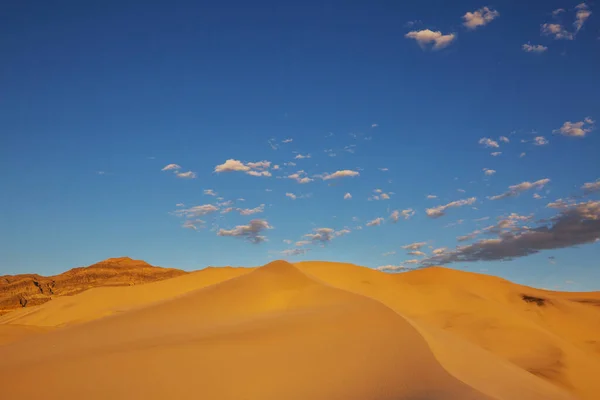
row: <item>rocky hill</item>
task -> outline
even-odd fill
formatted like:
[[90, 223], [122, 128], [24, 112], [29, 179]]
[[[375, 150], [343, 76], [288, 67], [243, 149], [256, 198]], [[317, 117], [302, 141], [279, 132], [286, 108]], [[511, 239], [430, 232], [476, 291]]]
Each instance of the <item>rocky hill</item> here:
[[46, 277], [35, 274], [10, 275], [0, 276], [0, 316], [15, 309], [43, 304], [55, 297], [75, 294], [94, 287], [107, 286], [128, 286], [162, 280], [185, 274], [183, 270], [157, 267], [140, 260], [136, 260], [126, 257], [108, 259], [87, 267], [81, 267], [75, 268], [58, 275]]

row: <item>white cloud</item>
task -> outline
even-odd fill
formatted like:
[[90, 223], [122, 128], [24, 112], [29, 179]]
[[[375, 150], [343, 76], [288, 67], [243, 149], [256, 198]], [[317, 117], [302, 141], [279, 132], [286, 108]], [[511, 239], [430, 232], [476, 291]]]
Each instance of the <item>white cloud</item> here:
[[551, 23], [545, 23], [541, 25], [541, 34], [547, 36], [553, 36], [557, 41], [562, 39], [567, 40], [573, 40], [574, 36], [571, 32], [567, 31], [561, 24]]
[[533, 144], [537, 146], [543, 146], [549, 144], [549, 142], [545, 137], [541, 136], [538, 136], [534, 138]]
[[353, 198], [351, 197], [353, 196], [349, 193], [346, 193], [343, 198], [346, 200]]
[[427, 195], [426, 198], [429, 199], [435, 199], [438, 197], [435, 195]]
[[526, 153], [524, 152], [522, 152], [519, 157], [522, 158], [526, 156]]
[[195, 173], [191, 171], [186, 171], [188, 172], [177, 172], [176, 175], [177, 177], [187, 179], [192, 179], [196, 178], [196, 174]]
[[273, 175], [268, 171], [259, 171], [251, 170], [246, 172], [248, 175], [260, 177], [261, 176], [269, 177]]
[[448, 249], [445, 247], [441, 247], [443, 248], [437, 248], [432, 251], [433, 254], [436, 255], [442, 254]]
[[408, 252], [409, 255], [420, 256], [426, 256], [426, 253], [423, 252], [418, 250], [414, 250], [416, 251], [412, 251]]
[[579, 32], [579, 31], [583, 26], [585, 22], [589, 17], [591, 14], [591, 10], [590, 12], [589, 8], [586, 3], [581, 3], [575, 7], [577, 11], [576, 12], [576, 19], [574, 23], [575, 31], [575, 33]]
[[287, 138], [289, 139], [285, 139], [281, 142], [285, 144], [287, 143], [290, 143], [294, 140], [291, 138]]
[[396, 251], [392, 251], [384, 253], [383, 252], [382, 256], [388, 256], [396, 254]]
[[406, 245], [400, 247], [407, 250], [412, 250], [414, 251], [419, 250], [428, 243], [426, 242], [417, 242]]
[[381, 171], [384, 171], [385, 172], [390, 170], [387, 168], [377, 168]]
[[548, 50], [548, 47], [539, 44], [537, 45], [532, 45], [531, 43], [527, 43], [522, 45], [522, 47], [523, 51], [533, 53], [542, 53]]
[[482, 145], [487, 148], [498, 148], [499, 146], [498, 142], [486, 137], [482, 138], [481, 138], [478, 143], [481, 145]]
[[495, 170], [487, 168], [484, 168], [483, 171], [486, 176], [491, 176], [495, 174], [496, 172]]
[[289, 193], [285, 193], [285, 197], [286, 196], [292, 199], [292, 200], [296, 200], [297, 198], [297, 196], [295, 194], [291, 193], [287, 192]]
[[298, 159], [306, 159], [311, 158], [311, 155], [309, 154], [304, 155], [302, 154], [298, 154], [293, 158]]
[[340, 170], [328, 175], [327, 173], [322, 176], [322, 179], [325, 180], [335, 179], [345, 177], [354, 177], [360, 175], [359, 172], [350, 170]]
[[180, 168], [182, 167], [177, 164], [169, 164], [162, 168], [162, 171], [177, 170], [182, 169]]
[[462, 17], [464, 21], [463, 25], [469, 29], [474, 29], [480, 26], [485, 26], [496, 18], [500, 15], [498, 11], [491, 9], [487, 7], [483, 7], [473, 12], [468, 12]]
[[265, 236], [260, 235], [261, 231], [268, 229], [273, 229], [266, 220], [255, 219], [250, 221], [248, 225], [239, 225], [234, 228], [230, 230], [223, 229], [219, 229], [217, 233], [218, 236], [223, 236], [240, 237], [244, 238], [249, 241], [256, 244], [261, 243], [267, 240]]
[[546, 178], [534, 182], [530, 182], [526, 181], [519, 184], [510, 186], [508, 191], [499, 195], [489, 197], [490, 200], [497, 200], [516, 196], [520, 193], [532, 189], [540, 189], [550, 182], [550, 179]]
[[544, 197], [540, 195], [541, 194], [535, 193], [533, 195], [534, 200], [535, 199], [541, 199]]
[[588, 117], [583, 120], [584, 121], [574, 122], [568, 121], [564, 123], [562, 127], [553, 131], [553, 133], [559, 133], [565, 136], [574, 137], [584, 137], [588, 133], [589, 133], [593, 130], [595, 121]]
[[373, 128], [375, 128], [379, 126], [377, 123], [374, 123], [370, 126]]
[[490, 154], [495, 157], [500, 155], [503, 153], [501, 152], [494, 152], [490, 153]]
[[297, 180], [295, 181], [301, 184], [305, 184], [313, 181], [313, 179], [306, 176], [304, 175], [306, 175], [305, 171], [301, 170], [293, 174], [287, 176], [287, 178]]
[[422, 49], [426, 49], [428, 45], [433, 43], [432, 50], [439, 50], [444, 48], [448, 46], [456, 39], [456, 35], [454, 33], [448, 34], [443, 34], [439, 31], [432, 31], [428, 29], [424, 29], [426, 30], [408, 32], [405, 36], [405, 38], [414, 39], [419, 45]]
[[184, 203], [178, 203], [177, 202], [176, 207], [184, 207], [185, 206]]
[[589, 194], [595, 192], [600, 191], [600, 179], [599, 179], [594, 182], [583, 183], [585, 184], [580, 188], [584, 191], [585, 194]]
[[228, 159], [223, 164], [215, 166], [214, 172], [220, 173], [221, 172], [227, 172], [240, 171], [245, 172], [250, 170], [251, 168], [240, 161], [238, 160], [232, 159]]
[[417, 259], [410, 259], [412, 260], [408, 260], [404, 261], [404, 263], [409, 264], [418, 264], [420, 261]]
[[445, 211], [449, 208], [454, 208], [473, 204], [476, 200], [475, 196], [470, 198], [456, 201], [443, 205], [437, 207], [431, 208], [426, 209], [426, 213], [429, 217], [433, 218], [437, 218], [445, 215]]
[[407, 209], [400, 211], [396, 210], [392, 212], [389, 218], [395, 223], [399, 221], [400, 218], [405, 218], [403, 219], [407, 220], [415, 214], [415, 211], [412, 209]]
[[509, 143], [510, 141], [508, 137], [504, 136], [500, 136], [499, 141], [506, 143]]
[[384, 219], [380, 217], [377, 218], [366, 223], [366, 226], [377, 226], [381, 225], [384, 221]]
[[553, 16], [557, 16], [561, 13], [567, 12], [566, 11], [566, 10], [562, 8], [558, 8], [560, 9], [557, 9], [553, 11], [552, 10], [552, 14]]
[[206, 189], [202, 192], [206, 195], [215, 196], [217, 196], [217, 193], [212, 189]]

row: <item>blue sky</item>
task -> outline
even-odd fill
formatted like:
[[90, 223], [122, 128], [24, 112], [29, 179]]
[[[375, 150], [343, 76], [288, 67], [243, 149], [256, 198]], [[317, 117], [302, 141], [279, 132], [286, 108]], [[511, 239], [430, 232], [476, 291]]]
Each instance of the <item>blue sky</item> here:
[[600, 290], [600, 202], [600, 139], [596, 121], [600, 116], [600, 25], [594, 4], [562, 0], [521, 3], [512, 1], [482, 2], [315, 2], [152, 2], [19, 2], [3, 6], [0, 42], [3, 58], [0, 68], [0, 158], [4, 196], [0, 196], [0, 275], [33, 272], [49, 275], [111, 257], [129, 256], [158, 265], [192, 270], [211, 265], [260, 265], [274, 259], [340, 261], [399, 270], [440, 263], [449, 267], [489, 273], [534, 286], [567, 290]]

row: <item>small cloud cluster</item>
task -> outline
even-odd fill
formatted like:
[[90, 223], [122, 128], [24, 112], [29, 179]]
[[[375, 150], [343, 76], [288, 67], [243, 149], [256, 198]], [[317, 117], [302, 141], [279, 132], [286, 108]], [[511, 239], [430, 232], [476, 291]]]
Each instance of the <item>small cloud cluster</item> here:
[[297, 183], [304, 184], [312, 182], [315, 179], [309, 178], [304, 170], [300, 170], [295, 173], [288, 175], [287, 178], [296, 180]]
[[482, 138], [481, 138], [478, 143], [483, 146], [487, 148], [498, 148], [499, 146], [498, 142], [486, 137]]
[[243, 172], [249, 175], [254, 176], [262, 176], [269, 177], [273, 174], [268, 170], [271, 166], [271, 162], [269, 161], [250, 162], [244, 163], [238, 160], [232, 159], [227, 159], [223, 164], [217, 165], [214, 169], [214, 173], [233, 172]]
[[[585, 3], [579, 3], [575, 8], [575, 19], [573, 23], [573, 30], [569, 31], [566, 27], [559, 23], [545, 23], [541, 25], [541, 34], [545, 36], [550, 36], [557, 40], [573, 40], [577, 34], [583, 27], [588, 18], [592, 15], [588, 5]], [[552, 14], [555, 18], [566, 12], [564, 9], [556, 9]]]
[[543, 146], [549, 144], [549, 142], [545, 137], [541, 136], [538, 136], [534, 138], [533, 143], [536, 146]]
[[480, 26], [485, 26], [496, 18], [500, 16], [499, 12], [495, 10], [491, 9], [487, 7], [483, 7], [473, 12], [468, 12], [462, 17], [464, 22], [463, 23], [464, 26], [469, 29], [475, 29]]
[[366, 226], [377, 226], [381, 225], [384, 221], [384, 218], [380, 217], [378, 217], [366, 223]]
[[590, 117], [586, 117], [583, 121], [575, 122], [568, 121], [563, 124], [560, 129], [553, 130], [553, 133], [558, 133], [564, 136], [575, 137], [584, 137], [593, 130], [595, 122]]
[[[314, 243], [315, 242], [325, 244], [329, 242], [333, 239], [337, 237], [343, 236], [351, 232], [350, 230], [345, 228], [337, 231], [332, 228], [315, 228], [312, 233], [306, 234], [302, 236], [308, 239]], [[304, 243], [305, 242], [297, 242], [297, 243], [308, 244], [308, 242]]]
[[165, 171], [173, 171], [174, 174], [179, 178], [188, 179], [192, 179], [196, 178], [196, 174], [195, 173], [191, 171], [181, 172], [181, 166], [177, 164], [172, 163], [167, 165], [160, 170]]
[[409, 208], [404, 210], [398, 211], [400, 210], [394, 210], [389, 217], [392, 221], [394, 223], [398, 222], [401, 218], [407, 220], [412, 217], [415, 213], [415, 211], [414, 210]]
[[219, 229], [217, 233], [218, 236], [222, 236], [239, 237], [244, 239], [252, 243], [256, 244], [261, 243], [267, 240], [265, 236], [261, 235], [262, 232], [267, 229], [273, 229], [266, 220], [259, 219], [255, 219], [250, 221], [248, 225], [239, 225], [234, 228], [230, 230], [223, 229]]

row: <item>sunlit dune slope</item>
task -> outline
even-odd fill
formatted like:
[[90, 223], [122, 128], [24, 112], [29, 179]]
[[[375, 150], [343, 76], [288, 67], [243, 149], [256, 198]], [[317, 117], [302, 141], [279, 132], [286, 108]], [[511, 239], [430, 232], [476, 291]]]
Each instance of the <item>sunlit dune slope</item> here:
[[[29, 337], [33, 335], [42, 333], [47, 332], [53, 328], [48, 328], [32, 326], [27, 326], [7, 324], [0, 324], [0, 346], [19, 340]], [[2, 354], [0, 351], [0, 356]]]
[[20, 309], [0, 317], [0, 324], [13, 324], [43, 326], [61, 326], [89, 321], [117, 313], [121, 313], [140, 306], [167, 299], [248, 273], [252, 270], [248, 268], [240, 268], [222, 267], [220, 268], [210, 268], [169, 279], [140, 285], [124, 287], [111, 287], [93, 288], [74, 296], [59, 297], [42, 305]]
[[[448, 374], [437, 362], [417, 330], [390, 309], [371, 299], [317, 283], [288, 263], [275, 262], [245, 275], [145, 308], [56, 331], [4, 346], [0, 360], [0, 387], [5, 398], [38, 398], [42, 387], [46, 399], [84, 398], [88, 399], [131, 398], [282, 399], [390, 399], [490, 399]], [[31, 385], [31, 377], [35, 377], [36, 385]]]
[[[600, 392], [600, 382], [597, 378], [597, 373], [600, 369], [600, 354], [598, 350], [600, 339], [600, 309], [586, 302], [567, 300], [572, 296], [521, 286], [496, 277], [435, 267], [399, 274], [388, 274], [349, 264], [314, 262], [296, 263], [298, 268], [320, 280], [341, 288], [379, 300], [406, 317], [423, 333], [435, 328], [437, 337], [442, 332], [463, 339], [511, 363], [526, 372], [573, 393], [583, 399], [597, 399]], [[460, 356], [432, 343], [432, 348], [444, 366], [451, 371]], [[585, 294], [578, 294], [578, 300], [586, 298]], [[595, 294], [590, 294], [588, 298], [594, 298]]]

